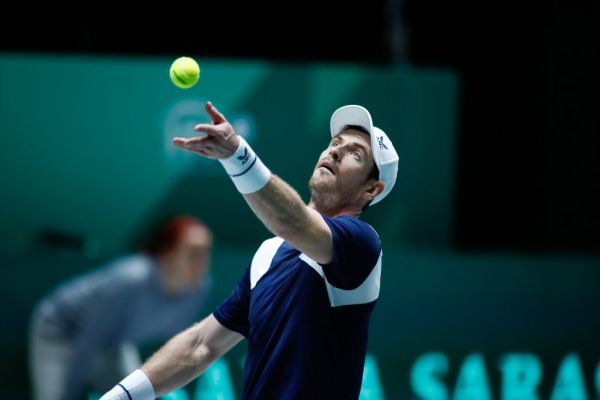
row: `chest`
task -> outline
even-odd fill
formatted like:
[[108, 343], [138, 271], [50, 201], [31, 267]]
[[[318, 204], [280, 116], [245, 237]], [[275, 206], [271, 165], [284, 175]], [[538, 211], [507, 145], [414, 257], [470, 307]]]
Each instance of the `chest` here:
[[284, 243], [274, 253], [267, 265], [252, 265], [264, 271], [256, 281], [251, 291], [249, 318], [251, 325], [268, 324], [278, 321], [313, 319], [317, 315], [329, 313], [329, 305], [326, 287], [322, 277], [312, 268], [300, 259], [301, 253]]

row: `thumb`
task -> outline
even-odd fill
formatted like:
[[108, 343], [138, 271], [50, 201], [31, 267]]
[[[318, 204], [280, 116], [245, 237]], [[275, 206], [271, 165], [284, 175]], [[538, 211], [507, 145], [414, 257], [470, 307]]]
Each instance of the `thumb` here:
[[210, 101], [208, 101], [205, 106], [205, 109], [214, 124], [219, 124], [225, 122], [227, 122], [226, 118], [218, 111]]

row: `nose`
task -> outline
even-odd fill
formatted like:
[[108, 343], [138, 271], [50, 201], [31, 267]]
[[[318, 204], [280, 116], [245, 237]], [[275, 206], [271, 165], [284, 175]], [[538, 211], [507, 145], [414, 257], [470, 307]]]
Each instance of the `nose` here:
[[339, 146], [337, 147], [332, 147], [330, 151], [331, 158], [335, 161], [339, 161], [340, 157]]

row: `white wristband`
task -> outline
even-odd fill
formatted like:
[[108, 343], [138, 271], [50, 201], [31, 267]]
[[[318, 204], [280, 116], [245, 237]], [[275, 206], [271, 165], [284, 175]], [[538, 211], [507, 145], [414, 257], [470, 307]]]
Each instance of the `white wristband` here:
[[111, 390], [100, 398], [103, 400], [155, 400], [155, 393], [152, 385], [145, 373], [139, 369], [137, 369], [125, 378]]
[[240, 136], [240, 143], [233, 155], [225, 159], [219, 160], [232, 180], [239, 192], [243, 194], [253, 193], [259, 190], [267, 184], [271, 177], [271, 171], [267, 168], [245, 140]]

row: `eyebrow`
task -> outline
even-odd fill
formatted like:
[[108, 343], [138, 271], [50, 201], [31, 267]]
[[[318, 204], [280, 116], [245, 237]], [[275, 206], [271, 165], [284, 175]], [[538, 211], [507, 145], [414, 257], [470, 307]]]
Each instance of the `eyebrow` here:
[[[367, 156], [369, 153], [366, 147], [366, 146], [363, 145], [357, 142], [350, 142], [349, 145], [352, 148], [357, 148], [361, 150], [362, 151], [364, 156]], [[332, 144], [336, 139], [342, 142], [343, 142], [347, 141], [340, 135], [336, 135], [338, 136], [333, 137], [331, 141]]]

